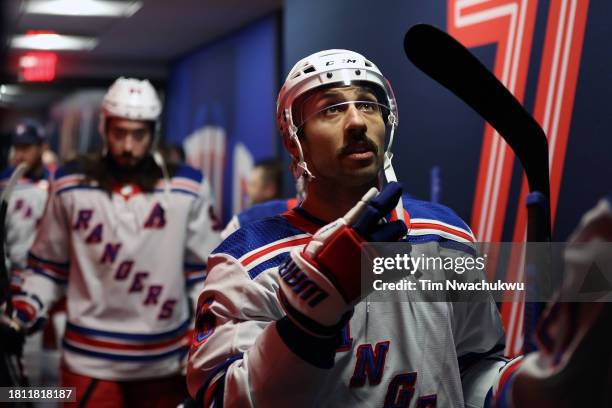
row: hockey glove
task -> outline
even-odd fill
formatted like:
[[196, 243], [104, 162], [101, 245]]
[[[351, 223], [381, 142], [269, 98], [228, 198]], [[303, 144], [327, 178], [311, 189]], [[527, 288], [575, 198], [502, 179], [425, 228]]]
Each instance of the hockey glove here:
[[403, 191], [399, 183], [393, 182], [386, 185], [380, 193], [374, 188], [367, 192], [359, 202], [343, 217], [319, 229], [303, 250], [294, 249], [284, 264], [279, 268], [280, 280], [279, 298], [289, 318], [304, 330], [313, 335], [321, 337], [330, 337], [335, 335], [349, 317], [351, 308], [365, 296], [361, 291], [361, 258], [363, 242], [391, 242], [400, 240], [407, 232], [406, 225], [401, 221], [387, 222], [383, 219], [395, 206]]

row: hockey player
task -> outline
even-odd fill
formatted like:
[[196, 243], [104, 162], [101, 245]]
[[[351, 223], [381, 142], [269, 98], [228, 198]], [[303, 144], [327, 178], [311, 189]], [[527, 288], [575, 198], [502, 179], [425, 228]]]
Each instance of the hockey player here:
[[50, 306], [65, 293], [67, 300], [67, 323], [63, 343], [62, 368], [62, 386], [76, 387], [76, 398], [81, 406], [104, 404], [115, 406], [174, 406], [184, 398], [185, 384], [181, 373], [189, 343], [192, 305], [188, 299], [189, 292], [196, 294], [205, 276], [205, 259], [220, 240], [212, 227], [210, 190], [206, 181], [198, 171], [184, 166], [167, 168], [154, 149], [157, 123], [161, 112], [161, 104], [152, 85], [146, 80], [119, 78], [109, 89], [102, 102], [100, 129], [104, 142], [103, 154], [93, 158], [80, 160], [58, 170], [36, 240], [29, 255], [27, 272], [20, 290], [13, 298], [17, 321], [27, 331], [34, 331]]
[[240, 213], [233, 216], [221, 233], [221, 237], [224, 239], [237, 230], [248, 223], [261, 219], [281, 214], [295, 207], [298, 203], [298, 198], [281, 199], [282, 181], [282, 167], [279, 161], [272, 159], [268, 159], [256, 163], [247, 184], [247, 193], [252, 206], [248, 208]]
[[[499, 315], [493, 301], [457, 304], [442, 302], [370, 302], [360, 290], [360, 245], [365, 241], [391, 241], [402, 239], [413, 244], [414, 250], [445, 256], [469, 256], [474, 237], [467, 225], [446, 207], [402, 197], [391, 166], [390, 148], [397, 123], [397, 109], [392, 90], [376, 66], [360, 54], [345, 50], [327, 50], [310, 55], [296, 64], [288, 76], [277, 100], [277, 120], [306, 198], [300, 206], [283, 214], [248, 224], [227, 238], [209, 257], [207, 282], [199, 298], [194, 336], [188, 367], [188, 388], [198, 406], [304, 406], [460, 407], [475, 389], [484, 388], [476, 403], [482, 403], [488, 387], [475, 386], [492, 365], [478, 358], [496, 352], [503, 337]], [[379, 185], [383, 171], [389, 184]]]
[[276, 160], [269, 159], [257, 162], [252, 171], [246, 187], [248, 196], [250, 201], [250, 206], [272, 200], [280, 199], [282, 190], [282, 168], [281, 163]]
[[25, 268], [28, 251], [33, 242], [38, 221], [42, 215], [47, 197], [50, 175], [42, 161], [42, 157], [45, 150], [47, 141], [45, 132], [42, 126], [34, 120], [26, 119], [18, 124], [12, 134], [12, 161], [14, 165], [4, 170], [0, 175], [0, 190], [4, 188], [19, 165], [26, 165], [26, 171], [17, 183], [11, 194], [7, 209], [6, 226], [6, 249], [11, 275], [18, 275], [21, 270]]

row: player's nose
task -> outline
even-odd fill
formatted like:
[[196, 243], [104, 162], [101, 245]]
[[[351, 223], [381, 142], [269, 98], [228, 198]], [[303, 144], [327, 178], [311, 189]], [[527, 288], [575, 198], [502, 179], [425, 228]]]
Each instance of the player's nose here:
[[346, 111], [345, 122], [345, 129], [348, 131], [352, 131], [359, 130], [363, 131], [367, 130], [367, 125], [365, 120], [363, 116], [359, 110], [354, 103], [350, 103]]
[[131, 135], [126, 136], [126, 137], [124, 141], [123, 148], [124, 152], [130, 152], [133, 150], [134, 146], [134, 141]]

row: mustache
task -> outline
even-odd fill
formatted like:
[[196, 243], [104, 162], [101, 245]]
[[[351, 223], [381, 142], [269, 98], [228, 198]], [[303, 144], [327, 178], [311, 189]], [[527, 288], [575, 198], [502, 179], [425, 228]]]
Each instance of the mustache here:
[[373, 152], [376, 156], [378, 153], [378, 147], [375, 142], [363, 133], [358, 136], [353, 138], [346, 144], [339, 149], [338, 154], [339, 157], [343, 157], [351, 153], [355, 147], [361, 147]]

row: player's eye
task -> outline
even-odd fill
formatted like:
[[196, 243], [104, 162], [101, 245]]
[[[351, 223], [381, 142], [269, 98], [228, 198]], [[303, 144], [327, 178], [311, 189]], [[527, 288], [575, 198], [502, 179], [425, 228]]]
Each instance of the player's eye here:
[[124, 139], [127, 136], [128, 132], [126, 129], [114, 127], [112, 128], [111, 128], [109, 132], [111, 136], [115, 139], [120, 140]]
[[322, 110], [322, 114], [327, 117], [333, 117], [343, 112], [347, 109], [347, 105], [332, 105]]
[[147, 129], [138, 129], [133, 131], [133, 136], [135, 140], [140, 141], [144, 139], [147, 135], [148, 133]]
[[379, 109], [377, 104], [373, 102], [365, 101], [361, 101], [355, 103], [357, 109], [365, 113], [372, 113], [379, 112]]

